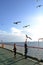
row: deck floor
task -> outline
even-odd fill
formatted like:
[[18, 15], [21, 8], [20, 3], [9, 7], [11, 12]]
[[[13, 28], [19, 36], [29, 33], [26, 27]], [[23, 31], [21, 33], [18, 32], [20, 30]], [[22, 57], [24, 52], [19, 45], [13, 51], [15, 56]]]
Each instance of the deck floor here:
[[34, 61], [31, 59], [30, 58], [24, 59], [24, 56], [17, 54], [16, 57], [14, 57], [13, 52], [10, 51], [6, 49], [0, 48], [0, 65], [41, 65], [43, 64], [38, 64], [37, 61]]

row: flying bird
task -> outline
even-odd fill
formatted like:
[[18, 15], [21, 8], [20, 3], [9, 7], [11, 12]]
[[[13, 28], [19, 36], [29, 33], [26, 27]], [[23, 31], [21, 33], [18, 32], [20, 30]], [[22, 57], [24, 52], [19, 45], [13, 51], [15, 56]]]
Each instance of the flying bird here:
[[37, 7], [35, 8], [42, 7], [43, 5], [40, 5], [36, 6]]
[[22, 22], [20, 21], [16, 21], [18, 22], [13, 22], [13, 24], [17, 24]]
[[22, 27], [25, 28], [31, 25], [27, 25]]
[[30, 38], [28, 39], [32, 40], [32, 38], [27, 36], [26, 34], [26, 38]]

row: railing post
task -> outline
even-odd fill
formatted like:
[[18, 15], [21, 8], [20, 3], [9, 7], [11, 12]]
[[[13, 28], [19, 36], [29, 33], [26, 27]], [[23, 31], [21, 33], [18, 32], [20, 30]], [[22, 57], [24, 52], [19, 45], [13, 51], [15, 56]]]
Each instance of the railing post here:
[[4, 48], [4, 44], [2, 42], [2, 48]]

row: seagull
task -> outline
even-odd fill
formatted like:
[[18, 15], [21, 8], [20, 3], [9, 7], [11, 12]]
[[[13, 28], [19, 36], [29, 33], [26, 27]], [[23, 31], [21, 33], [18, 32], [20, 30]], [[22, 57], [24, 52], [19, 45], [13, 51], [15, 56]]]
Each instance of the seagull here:
[[22, 27], [25, 28], [31, 25], [27, 25]]
[[16, 21], [18, 22], [13, 22], [13, 24], [17, 24], [22, 22], [20, 21]]
[[26, 34], [26, 38], [30, 38], [28, 39], [32, 40], [32, 38], [27, 36]]
[[37, 6], [35, 7], [37, 8], [43, 6], [43, 5], [39, 5]]

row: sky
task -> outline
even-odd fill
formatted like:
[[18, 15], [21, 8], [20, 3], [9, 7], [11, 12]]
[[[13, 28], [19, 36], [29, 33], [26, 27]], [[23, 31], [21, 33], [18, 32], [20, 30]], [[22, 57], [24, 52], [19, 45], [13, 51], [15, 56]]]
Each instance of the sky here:
[[[21, 42], [25, 41], [26, 37], [25, 35], [27, 34], [28, 36], [32, 38], [32, 40], [28, 39], [28, 41], [38, 41], [39, 38], [43, 38], [43, 6], [39, 7], [36, 6], [41, 5], [43, 5], [43, 0], [0, 0], [0, 41], [3, 40], [5, 42]], [[17, 24], [18, 25], [12, 23], [14, 22], [18, 22], [16, 21], [21, 21], [21, 23]], [[31, 25], [29, 27], [25, 28], [22, 27], [26, 25]]]

